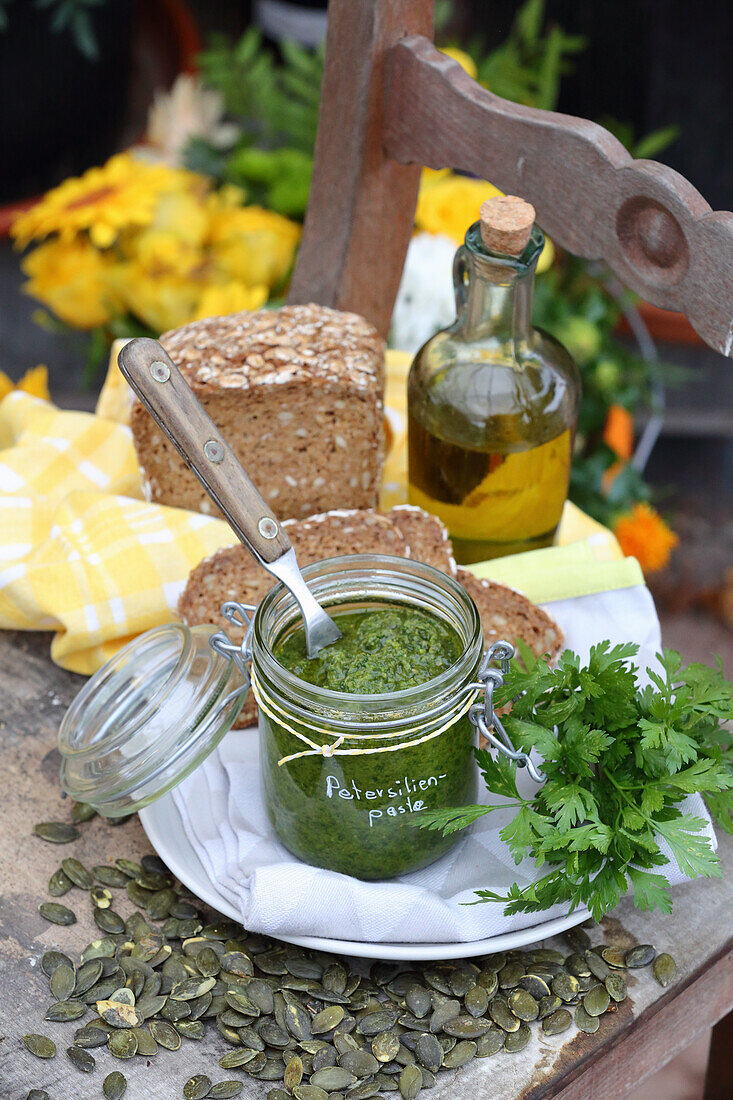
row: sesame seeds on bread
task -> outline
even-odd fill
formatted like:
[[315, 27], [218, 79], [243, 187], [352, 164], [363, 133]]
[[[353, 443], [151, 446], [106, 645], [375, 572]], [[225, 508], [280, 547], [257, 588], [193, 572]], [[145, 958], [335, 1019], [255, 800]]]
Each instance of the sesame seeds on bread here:
[[[287, 306], [276, 310], [247, 311], [196, 321], [161, 335], [161, 342], [272, 509], [280, 518], [300, 518], [337, 508], [373, 508], [377, 502], [383, 459], [384, 343], [374, 328], [362, 317], [312, 304]], [[218, 509], [140, 401], [133, 404], [130, 425], [147, 500], [214, 515]]]

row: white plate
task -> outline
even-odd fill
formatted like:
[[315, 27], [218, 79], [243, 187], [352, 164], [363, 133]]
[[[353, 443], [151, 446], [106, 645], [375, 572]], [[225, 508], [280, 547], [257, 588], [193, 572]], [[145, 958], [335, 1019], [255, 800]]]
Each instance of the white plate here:
[[[587, 919], [590, 913], [585, 909], [579, 909], [571, 914], [512, 932], [477, 941], [453, 943], [374, 943], [315, 937], [277, 936], [281, 940], [301, 946], [333, 953], [368, 958], [417, 961], [464, 958], [520, 947], [546, 939]], [[185, 833], [180, 816], [171, 795], [167, 794], [139, 813], [140, 820], [152, 845], [170, 869], [199, 899], [238, 923], [242, 922], [240, 913], [212, 884]]]

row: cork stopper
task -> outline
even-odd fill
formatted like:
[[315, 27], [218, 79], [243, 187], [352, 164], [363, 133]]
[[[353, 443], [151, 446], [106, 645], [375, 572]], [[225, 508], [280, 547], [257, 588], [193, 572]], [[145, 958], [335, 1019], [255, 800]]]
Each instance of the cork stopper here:
[[494, 197], [482, 203], [480, 210], [480, 230], [483, 243], [488, 250], [506, 255], [519, 256], [528, 242], [535, 221], [535, 210], [532, 205], [519, 197], [507, 195]]

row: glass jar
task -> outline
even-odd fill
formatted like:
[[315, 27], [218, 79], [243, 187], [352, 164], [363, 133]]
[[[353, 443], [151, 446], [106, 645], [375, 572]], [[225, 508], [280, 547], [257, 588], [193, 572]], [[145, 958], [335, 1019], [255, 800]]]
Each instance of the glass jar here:
[[454, 630], [463, 644], [459, 659], [427, 683], [391, 693], [368, 695], [331, 691], [299, 679], [275, 659], [272, 649], [301, 616], [291, 593], [278, 583], [255, 610], [230, 601], [221, 609], [226, 620], [246, 629], [243, 640], [235, 642], [213, 627], [159, 626], [131, 642], [89, 680], [66, 713], [59, 732], [62, 786], [75, 800], [87, 802], [107, 817], [118, 817], [143, 808], [187, 777], [207, 756], [236, 721], [251, 683], [259, 708], [260, 767], [264, 802], [275, 833], [288, 849], [304, 861], [365, 879], [387, 878], [421, 868], [449, 850], [459, 838], [419, 828], [422, 811], [460, 806], [476, 801], [477, 773], [474, 751], [478, 729], [496, 748], [533, 772], [527, 754], [514, 751], [491, 705], [496, 659], [506, 660], [513, 650], [497, 642], [482, 659], [483, 641], [478, 612], [469, 594], [451, 577], [426, 564], [390, 556], [350, 555], [309, 565], [302, 572], [315, 597], [331, 610], [354, 611], [369, 605], [406, 605], [437, 616]]
[[451, 625], [462, 642], [462, 656], [439, 676], [419, 686], [384, 694], [355, 694], [336, 692], [301, 681], [273, 657], [274, 644], [300, 616], [292, 594], [280, 587], [271, 591], [257, 610], [252, 638], [252, 679], [259, 710], [260, 756], [265, 804], [275, 832], [288, 849], [306, 862], [365, 879], [389, 878], [426, 866], [452, 847], [458, 838], [420, 829], [420, 812], [475, 802], [478, 775], [473, 752], [477, 734], [468, 713], [476, 694], [475, 681], [484, 645], [478, 615], [470, 596], [449, 576], [421, 563], [366, 554], [331, 559], [303, 570], [315, 598], [330, 609], [357, 610], [366, 606], [405, 605], [431, 613]]
[[470, 227], [454, 261], [454, 281], [458, 319], [425, 343], [414, 358], [408, 380], [408, 457], [409, 501], [442, 518], [450, 533], [457, 562], [468, 563], [552, 544], [568, 491], [572, 451], [580, 399], [580, 377], [574, 360], [560, 342], [531, 324], [535, 268], [545, 240], [536, 224], [518, 257], [492, 251], [483, 243], [480, 221]]

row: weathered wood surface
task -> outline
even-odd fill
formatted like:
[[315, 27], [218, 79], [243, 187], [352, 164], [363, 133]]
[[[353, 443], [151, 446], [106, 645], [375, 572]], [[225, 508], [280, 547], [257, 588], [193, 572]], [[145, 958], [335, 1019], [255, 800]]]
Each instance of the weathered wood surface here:
[[454, 167], [488, 179], [502, 189], [527, 199], [536, 207], [539, 224], [559, 243], [581, 257], [605, 260], [626, 284], [656, 306], [684, 312], [702, 338], [726, 356], [733, 352], [733, 213], [713, 212], [701, 194], [679, 173], [654, 161], [634, 160], [617, 139], [598, 125], [587, 120], [517, 105], [482, 88], [454, 61], [441, 54], [427, 37], [415, 35], [401, 39], [388, 53], [384, 144], [388, 154], [403, 163], [424, 164], [434, 168]]
[[[93, 1076], [80, 1075], [64, 1055], [78, 1024], [43, 1023], [43, 1014], [51, 999], [38, 963], [42, 952], [54, 946], [74, 955], [97, 934], [86, 899], [76, 889], [64, 898], [77, 911], [79, 923], [66, 929], [47, 925], [37, 913], [49, 876], [64, 856], [73, 852], [88, 865], [122, 856], [137, 858], [151, 848], [136, 818], [116, 829], [97, 819], [83, 826], [81, 839], [71, 846], [51, 846], [30, 835], [35, 821], [70, 817], [58, 791], [58, 754], [55, 741], [58, 722], [82, 680], [53, 667], [48, 658], [49, 635], [0, 634], [0, 740], [4, 794], [0, 808], [0, 1033], [0, 1097], [4, 1100], [23, 1100], [31, 1087], [45, 1087], [54, 1100], [101, 1096], [101, 1079], [114, 1068], [121, 1069], [130, 1080], [126, 1100], [179, 1100], [183, 1083], [192, 1073], [207, 1072], [214, 1079], [244, 1077], [244, 1100], [265, 1100], [268, 1086], [217, 1066], [217, 1059], [227, 1047], [215, 1031], [203, 1043], [187, 1042], [177, 1054], [162, 1050], [155, 1058], [118, 1062], [104, 1049], [94, 1052], [98, 1065]], [[674, 916], [640, 914], [624, 902], [595, 937], [612, 943], [650, 942], [675, 954], [680, 970], [677, 982], [667, 991], [660, 990], [648, 972], [629, 974], [630, 996], [615, 1015], [604, 1018], [598, 1035], [589, 1036], [570, 1031], [563, 1036], [546, 1037], [533, 1028], [532, 1042], [520, 1056], [500, 1054], [453, 1073], [441, 1075], [430, 1095], [436, 1100], [489, 1096], [498, 1100], [618, 1100], [733, 1008], [733, 841], [726, 836], [720, 846], [725, 878], [676, 888]], [[21, 1036], [32, 1030], [51, 1035], [59, 1051], [51, 1062], [38, 1061], [22, 1047]], [[710, 1096], [733, 1094], [733, 1075], [730, 1071], [728, 1091]]]
[[579, 256], [605, 260], [627, 285], [658, 307], [684, 312], [707, 343], [729, 357], [733, 352], [733, 213], [713, 211], [697, 190], [678, 173], [654, 161], [634, 160], [612, 134], [588, 120], [525, 107], [497, 97], [469, 77], [459, 65], [437, 50], [430, 41], [433, 0], [331, 0], [323, 87], [313, 181], [302, 244], [290, 291], [290, 301], [312, 301], [362, 313], [386, 334], [412, 228], [420, 166], [459, 168], [533, 202], [540, 225], [560, 243]]
[[288, 295], [289, 302], [314, 302], [363, 314], [386, 336], [412, 229], [420, 172], [419, 165], [403, 165], [386, 155], [381, 142], [386, 50], [402, 35], [432, 33], [432, 0], [339, 0], [329, 5], [325, 69], [315, 155], [315, 168], [297, 264]]

